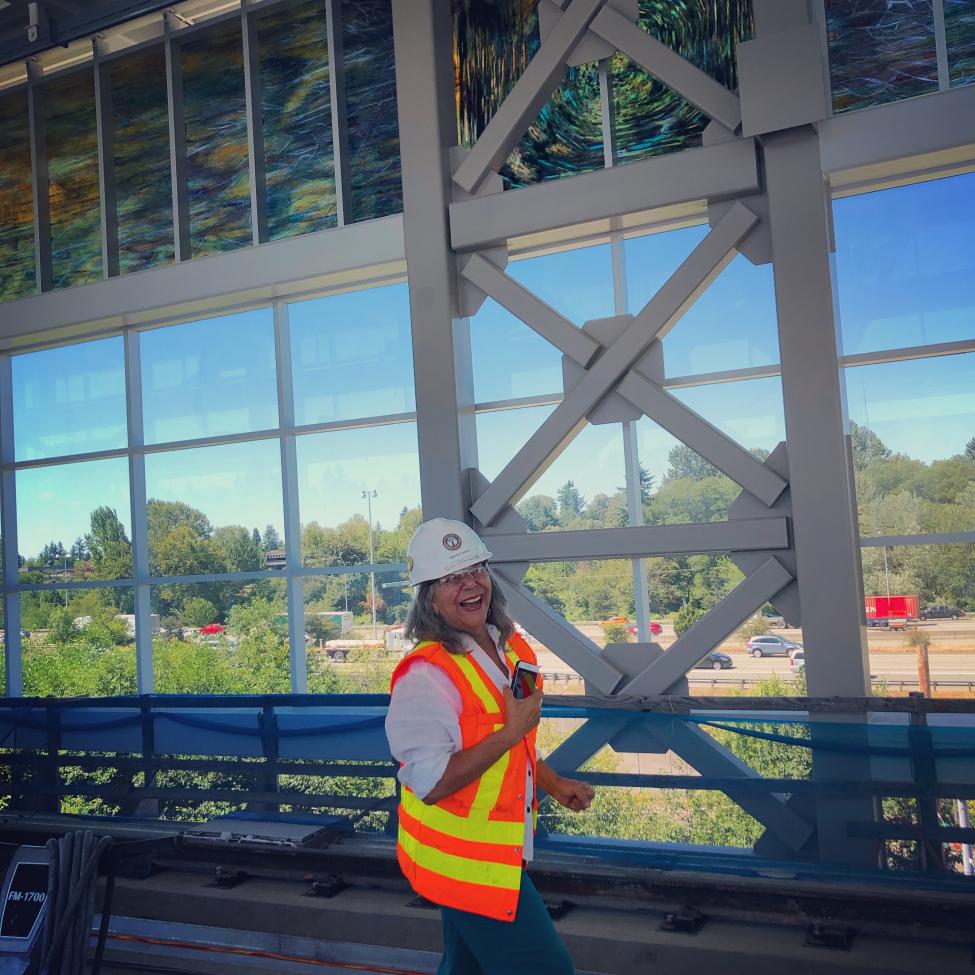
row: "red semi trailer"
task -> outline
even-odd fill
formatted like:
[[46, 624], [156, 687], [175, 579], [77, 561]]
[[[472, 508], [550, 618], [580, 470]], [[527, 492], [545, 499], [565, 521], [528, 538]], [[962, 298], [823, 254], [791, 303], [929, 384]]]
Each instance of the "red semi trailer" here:
[[868, 627], [878, 627], [901, 626], [908, 621], [917, 619], [919, 611], [919, 601], [917, 595], [893, 595], [889, 596], [865, 596], [865, 611], [866, 623]]

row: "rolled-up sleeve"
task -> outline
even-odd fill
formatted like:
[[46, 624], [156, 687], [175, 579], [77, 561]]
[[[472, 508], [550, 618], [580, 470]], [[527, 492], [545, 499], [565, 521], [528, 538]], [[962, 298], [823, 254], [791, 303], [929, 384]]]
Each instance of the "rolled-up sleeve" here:
[[398, 774], [399, 781], [422, 799], [435, 787], [442, 777], [451, 755], [462, 748], [459, 718], [462, 708], [461, 696], [450, 679], [438, 666], [418, 659], [397, 681], [393, 690], [385, 725], [391, 753], [402, 766]]

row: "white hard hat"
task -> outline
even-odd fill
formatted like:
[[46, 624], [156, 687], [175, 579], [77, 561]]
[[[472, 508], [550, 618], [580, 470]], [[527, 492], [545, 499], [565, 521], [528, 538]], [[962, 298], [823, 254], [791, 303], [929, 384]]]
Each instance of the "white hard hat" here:
[[438, 517], [429, 520], [420, 525], [410, 541], [407, 550], [407, 558], [410, 585], [415, 586], [461, 570], [489, 559], [492, 554], [481, 539], [469, 526], [462, 522]]

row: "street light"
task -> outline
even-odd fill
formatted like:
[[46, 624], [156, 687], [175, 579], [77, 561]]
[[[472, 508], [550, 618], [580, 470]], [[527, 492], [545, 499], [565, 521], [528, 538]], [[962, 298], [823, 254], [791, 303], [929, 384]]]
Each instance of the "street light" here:
[[[371, 500], [379, 495], [375, 489], [369, 490], [364, 488], [361, 493], [361, 497], [367, 501], [368, 510], [369, 559], [371, 567], [374, 563], [373, 530], [373, 526], [371, 510]], [[373, 635], [374, 641], [377, 637], [376, 603], [375, 598], [375, 573], [371, 569], [370, 574], [370, 598], [372, 610], [372, 617]]]

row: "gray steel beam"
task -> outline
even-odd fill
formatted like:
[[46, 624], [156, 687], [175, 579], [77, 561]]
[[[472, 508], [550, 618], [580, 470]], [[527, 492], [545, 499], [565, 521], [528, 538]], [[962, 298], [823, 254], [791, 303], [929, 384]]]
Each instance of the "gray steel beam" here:
[[568, 391], [559, 405], [471, 507], [472, 514], [483, 524], [489, 525], [505, 506], [518, 500], [555, 460], [585, 424], [587, 415], [619, 382], [655, 339], [664, 335], [732, 258], [736, 247], [759, 219], [743, 205], [736, 204], [698, 245], [629, 325], [617, 341], [600, 356], [575, 387]]
[[172, 211], [175, 254], [176, 263], [188, 261], [191, 256], [189, 207], [181, 55], [181, 49], [174, 36], [178, 31], [178, 20], [168, 11], [165, 16], [165, 57], [168, 105]]
[[353, 222], [351, 183], [351, 159], [349, 147], [347, 117], [347, 101], [345, 79], [343, 22], [341, 0], [325, 0], [331, 118], [335, 187], [338, 227]]
[[19, 579], [19, 561], [16, 494], [15, 451], [13, 413], [12, 366], [10, 356], [1, 356], [0, 361], [0, 471], [0, 531], [2, 535], [2, 549], [0, 555], [3, 561], [5, 657], [6, 696], [23, 696], [23, 658], [22, 653], [20, 599], [19, 592], [14, 589]]
[[471, 250], [496, 245], [516, 236], [704, 199], [724, 199], [758, 193], [761, 186], [754, 139], [743, 139], [684, 151], [595, 172], [551, 180], [494, 196], [461, 201], [450, 204], [451, 241], [456, 250]]
[[[501, 104], [469, 153], [454, 174], [454, 182], [467, 193], [474, 193], [488, 174], [502, 165], [561, 81], [568, 58], [578, 41], [582, 39], [605, 0], [573, 0], [529, 63], [511, 91]], [[403, 94], [404, 88], [398, 84], [398, 93]], [[450, 16], [446, 10], [441, 10], [441, 16]]]
[[465, 519], [469, 502], [464, 469], [477, 467], [468, 322], [458, 316], [456, 259], [450, 249], [446, 213], [450, 183], [449, 150], [456, 142], [450, 5], [440, 0], [416, 0], [411, 4], [392, 4], [404, 201], [403, 227], [409, 279], [422, 509], [425, 517], [442, 516]]
[[39, 293], [49, 292], [53, 287], [53, 267], [51, 233], [51, 212], [50, 208], [45, 97], [41, 84], [42, 72], [34, 62], [28, 62], [29, 85], [27, 89], [31, 171], [33, 194], [33, 216], [36, 288]]
[[241, 18], [248, 152], [251, 223], [253, 244], [258, 245], [269, 240], [266, 170], [266, 156], [264, 138], [261, 83], [259, 38], [254, 16], [245, 1], [241, 8]]
[[536, 562], [587, 559], [637, 558], [737, 551], [769, 551], [788, 548], [789, 543], [787, 518], [773, 516], [740, 521], [648, 526], [515, 534], [490, 534], [490, 545], [493, 555], [492, 562]]
[[933, 14], [939, 89], [941, 91], [947, 91], [950, 86], [950, 78], [945, 21], [944, 0], [933, 0]]
[[773, 556], [733, 590], [703, 617], [694, 624], [661, 656], [620, 688], [620, 693], [635, 695], [653, 695], [666, 693], [671, 686], [708, 653], [718, 645], [767, 601], [792, 581], [793, 577]]
[[607, 6], [602, 9], [592, 22], [592, 31], [711, 118], [734, 132], [741, 123], [741, 109], [737, 95], [719, 83], [611, 7]]
[[100, 202], [100, 222], [102, 249], [102, 271], [105, 278], [114, 277], [119, 274], [119, 243], [117, 199], [114, 156], [115, 128], [111, 94], [111, 65], [100, 58], [99, 43], [97, 38], [93, 41], [94, 55], [93, 61]]

